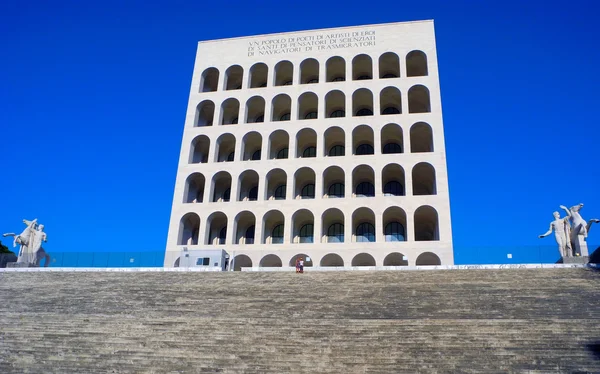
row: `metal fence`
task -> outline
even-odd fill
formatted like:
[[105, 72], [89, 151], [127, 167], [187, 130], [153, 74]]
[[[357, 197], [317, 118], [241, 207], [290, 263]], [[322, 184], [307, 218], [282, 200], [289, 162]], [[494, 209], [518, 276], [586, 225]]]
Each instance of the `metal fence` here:
[[[458, 246], [454, 245], [454, 261], [456, 265], [483, 264], [530, 264], [541, 263], [546, 264], [557, 263], [560, 259], [556, 246]], [[164, 267], [165, 251], [121, 252], [54, 252], [49, 250], [49, 267], [95, 267], [99, 268], [120, 267]], [[588, 245], [592, 262], [600, 263], [600, 245]], [[6, 263], [16, 261], [16, 256], [12, 254], [0, 254], [0, 267], [6, 267]], [[310, 248], [298, 245], [298, 253], [305, 253], [310, 255]], [[46, 260], [42, 259], [40, 266], [46, 266]], [[272, 253], [276, 255], [278, 249], [274, 248]], [[401, 248], [396, 251], [402, 253]], [[377, 259], [378, 262], [383, 259]]]

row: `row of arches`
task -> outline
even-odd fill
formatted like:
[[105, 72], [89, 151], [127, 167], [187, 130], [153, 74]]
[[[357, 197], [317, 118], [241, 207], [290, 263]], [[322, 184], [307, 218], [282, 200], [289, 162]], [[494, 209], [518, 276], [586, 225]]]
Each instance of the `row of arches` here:
[[[325, 169], [319, 177], [321, 183], [317, 183], [316, 173], [311, 167], [298, 168], [289, 182], [287, 172], [279, 168], [270, 170], [262, 179], [255, 170], [249, 169], [244, 171], [236, 178], [235, 195], [231, 196], [233, 179], [230, 173], [226, 171], [220, 171], [214, 174], [209, 182], [210, 191], [206, 191], [206, 178], [201, 172], [194, 172], [186, 180], [184, 190], [183, 203], [189, 203], [243, 201], [300, 199], [313, 199], [318, 195], [323, 198], [368, 197], [376, 197], [376, 175], [374, 169], [369, 165], [362, 164], [355, 167], [347, 178], [344, 169], [338, 166], [331, 166]], [[422, 162], [414, 165], [411, 172], [412, 186], [412, 196], [437, 195], [436, 176], [435, 168], [430, 163]], [[390, 163], [383, 167], [380, 176], [381, 195], [390, 197], [406, 195], [406, 181], [404, 168], [400, 165], [395, 163]]]
[[[320, 216], [320, 225], [315, 226], [314, 214], [308, 209], [299, 209], [287, 219], [280, 210], [270, 210], [264, 214], [260, 223], [261, 232], [256, 232], [257, 221], [253, 212], [243, 211], [236, 215], [231, 226], [233, 230], [233, 237], [228, 232], [229, 219], [224, 212], [214, 212], [208, 216], [205, 223], [204, 245], [215, 245], [238, 244], [246, 245], [258, 243], [265, 244], [302, 243], [342, 243], [346, 242], [363, 243], [417, 241], [434, 241], [439, 239], [438, 214], [433, 207], [425, 205], [416, 209], [413, 216], [414, 230], [413, 235], [408, 235], [407, 226], [407, 215], [402, 208], [395, 206], [387, 208], [382, 215], [381, 228], [377, 224], [374, 212], [370, 208], [361, 207], [353, 211], [347, 222], [343, 212], [336, 208], [327, 209]], [[195, 213], [189, 212], [180, 219], [178, 245], [199, 245], [201, 218]]]
[[[263, 137], [258, 131], [251, 131], [243, 136], [240, 153], [236, 158], [236, 137], [230, 133], [219, 135], [211, 151], [211, 139], [205, 135], [199, 135], [192, 140], [188, 163], [207, 163], [211, 157], [213, 162], [249, 161], [265, 159], [275, 159], [346, 156], [346, 154], [355, 155], [390, 154], [405, 153], [403, 128], [396, 123], [390, 123], [381, 128], [380, 135], [381, 148], [376, 151], [374, 129], [367, 125], [359, 125], [352, 130], [351, 150], [346, 152], [346, 133], [341, 127], [335, 126], [329, 128], [324, 132], [321, 141], [313, 128], [303, 128], [296, 133], [295, 140], [295, 150], [289, 153], [290, 137], [288, 132], [280, 129], [272, 132], [269, 136], [266, 150], [266, 158], [263, 154]], [[424, 122], [417, 122], [410, 127], [410, 153], [434, 152], [432, 127]]]
[[[272, 86], [285, 86], [294, 84], [294, 66], [292, 62], [285, 60], [276, 64], [271, 78], [269, 78], [269, 68], [265, 63], [259, 62], [250, 67], [248, 77], [244, 78], [244, 69], [239, 65], [234, 65], [227, 68], [221, 84], [223, 90], [237, 90], [243, 87], [252, 88], [268, 87], [270, 79]], [[400, 61], [398, 54], [391, 52], [386, 52], [378, 58], [378, 75], [379, 79], [397, 78], [401, 76]], [[428, 76], [427, 55], [417, 49], [408, 53], [405, 58], [406, 77]], [[299, 64], [297, 82], [301, 84], [310, 84], [319, 83], [320, 78], [320, 62], [314, 58], [307, 58]], [[351, 80], [362, 80], [373, 79], [373, 60], [369, 55], [361, 54], [354, 57], [351, 64]], [[325, 63], [325, 72], [324, 77], [326, 82], [333, 82], [346, 81], [346, 60], [338, 55], [328, 59]], [[213, 66], [204, 70], [201, 76], [199, 92], [210, 92], [217, 91], [220, 80], [220, 71]]]
[[[240, 112], [240, 102], [235, 98], [225, 99], [220, 105], [218, 113], [215, 113], [215, 103], [210, 100], [204, 100], [197, 105], [194, 123], [194, 127], [212, 126], [217, 115], [217, 124], [222, 125], [231, 125], [241, 123], [261, 123], [269, 120], [273, 122], [295, 120], [307, 120], [321, 118], [338, 118], [347, 116], [346, 95], [340, 90], [332, 90], [324, 96], [325, 103], [324, 108], [319, 109], [319, 96], [313, 92], [304, 92], [297, 99], [295, 110], [292, 114], [292, 98], [286, 94], [278, 94], [269, 101], [270, 108], [267, 108], [265, 98], [257, 95], [249, 98], [246, 102], [245, 107]], [[379, 94], [379, 115], [385, 115], [402, 114], [402, 95], [398, 87], [384, 87]], [[350, 105], [351, 112], [350, 116], [372, 116], [374, 112], [374, 96], [372, 91], [367, 88], [360, 88], [353, 92]], [[408, 113], [431, 113], [431, 106], [429, 89], [423, 85], [417, 84], [408, 89]]]
[[[304, 267], [313, 267], [316, 263], [321, 267], [343, 267], [346, 265], [342, 257], [335, 253], [329, 253], [324, 256], [317, 262], [313, 262], [312, 257], [304, 253], [299, 253], [292, 257], [286, 265], [290, 267], [295, 266], [296, 260], [300, 258], [304, 259]], [[383, 259], [382, 266], [408, 266], [408, 262], [407, 258], [404, 254], [397, 252], [388, 253]], [[416, 259], [415, 266], [434, 266], [441, 265], [441, 260], [435, 253], [429, 252], [422, 252]], [[375, 258], [371, 254], [365, 253], [360, 253], [353, 257], [349, 265], [352, 266], [377, 266]], [[269, 254], [262, 257], [257, 265], [260, 267], [283, 267], [283, 262], [279, 256], [275, 254]], [[235, 271], [239, 271], [243, 268], [249, 268], [253, 267], [253, 263], [250, 257], [244, 254], [241, 254], [234, 257], [231, 263]], [[179, 267], [179, 258], [175, 262], [175, 267]], [[310, 260], [305, 259], [310, 258]]]

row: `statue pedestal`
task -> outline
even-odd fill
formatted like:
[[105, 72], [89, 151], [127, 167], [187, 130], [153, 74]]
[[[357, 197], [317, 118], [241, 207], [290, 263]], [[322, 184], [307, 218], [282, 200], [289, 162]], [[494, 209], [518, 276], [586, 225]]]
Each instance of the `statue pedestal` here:
[[572, 241], [573, 251], [574, 255], [580, 254], [579, 255], [579, 257], [588, 257], [589, 255], [587, 243], [582, 235], [577, 235]]
[[562, 257], [562, 263], [565, 264], [586, 264], [590, 261], [588, 256], [572, 256], [570, 257]]
[[10, 262], [8, 263], [7, 264], [7, 268], [23, 268], [38, 267], [34, 264], [28, 263]]

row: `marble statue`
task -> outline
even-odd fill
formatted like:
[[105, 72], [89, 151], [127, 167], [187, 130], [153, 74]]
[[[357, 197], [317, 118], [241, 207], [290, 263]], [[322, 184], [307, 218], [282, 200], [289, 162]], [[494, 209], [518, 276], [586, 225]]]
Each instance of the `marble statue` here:
[[562, 257], [568, 257], [572, 255], [572, 250], [570, 238], [570, 229], [571, 227], [569, 222], [570, 216], [570, 211], [566, 207], [561, 205], [560, 208], [567, 211], [567, 216], [560, 218], [560, 214], [557, 210], [553, 214], [555, 220], [550, 223], [549, 230], [545, 233], [539, 236], [539, 238], [543, 238], [549, 235], [554, 231], [556, 241], [558, 245], [559, 252]]
[[543, 238], [549, 235], [554, 231], [555, 233], [555, 238], [559, 248], [559, 251], [562, 257], [581, 256], [588, 256], [588, 252], [586, 240], [589, 232], [593, 223], [600, 223], [600, 219], [592, 219], [587, 222], [580, 216], [580, 211], [584, 205], [581, 203], [570, 208], [562, 205], [559, 207], [567, 213], [566, 217], [560, 218], [559, 212], [554, 212], [555, 221], [551, 222], [549, 230], [538, 237]]
[[20, 246], [17, 263], [22, 264], [27, 264], [35, 266], [39, 266], [42, 259], [46, 259], [45, 267], [49, 265], [49, 257], [42, 247], [42, 242], [47, 242], [47, 235], [43, 230], [45, 225], [38, 224], [36, 219], [31, 221], [23, 219], [23, 223], [27, 226], [21, 234], [9, 233], [3, 234], [3, 237], [14, 236], [13, 247]]

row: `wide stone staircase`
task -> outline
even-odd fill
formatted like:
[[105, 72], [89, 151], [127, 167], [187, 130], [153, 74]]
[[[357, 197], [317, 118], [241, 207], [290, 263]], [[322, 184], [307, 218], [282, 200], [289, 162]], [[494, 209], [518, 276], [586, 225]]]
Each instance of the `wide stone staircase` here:
[[467, 270], [351, 272], [262, 273], [134, 272], [0, 272], [0, 373], [293, 373], [536, 372], [581, 372], [600, 373], [600, 271], [579, 268], [571, 269]]

